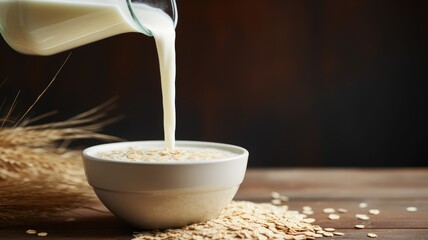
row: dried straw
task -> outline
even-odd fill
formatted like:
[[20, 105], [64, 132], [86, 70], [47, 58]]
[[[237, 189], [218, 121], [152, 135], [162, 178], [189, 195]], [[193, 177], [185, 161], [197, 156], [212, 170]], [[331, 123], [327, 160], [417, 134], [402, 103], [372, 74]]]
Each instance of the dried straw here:
[[89, 138], [110, 141], [120, 139], [94, 132], [115, 119], [101, 120], [105, 115], [104, 110], [112, 105], [112, 100], [102, 105], [63, 122], [57, 122], [40, 125], [12, 127], [5, 127], [0, 129], [0, 225], [27, 223], [44, 216], [54, 216], [71, 209], [80, 207], [89, 206], [96, 200], [85, 179], [80, 156], [80, 151], [67, 149], [63, 144], [71, 140]]
[[0, 226], [5, 225], [32, 224], [46, 217], [46, 219], [60, 215], [65, 211], [81, 207], [89, 206], [97, 200], [85, 184], [55, 182], [53, 177], [49, 180], [39, 178], [35, 178], [28, 182], [21, 181], [14, 182], [8, 181], [0, 181]]
[[101, 134], [94, 132], [116, 119], [101, 120], [106, 115], [105, 110], [112, 106], [113, 99], [95, 108], [62, 122], [55, 122], [46, 124], [29, 126], [22, 125], [18, 127], [6, 127], [0, 129], [0, 180], [12, 179], [16, 180], [34, 177], [46, 177], [55, 174], [62, 178], [72, 176], [74, 176], [76, 171], [81, 172], [81, 168], [80, 161], [73, 161], [73, 159], [80, 158], [80, 154], [75, 152], [69, 152], [65, 146], [60, 147], [61, 142], [79, 139], [98, 139], [108, 141], [120, 140], [118, 138]]
[[[0, 225], [7, 225], [33, 222], [37, 219], [59, 215], [65, 211], [76, 208], [90, 206], [96, 199], [86, 182], [80, 157], [80, 151], [68, 149], [68, 145], [72, 140], [81, 139], [97, 139], [107, 141], [119, 140], [118, 138], [97, 133], [101, 128], [118, 118], [106, 119], [107, 113], [114, 105], [114, 99], [83, 113], [64, 121], [45, 124], [34, 125], [34, 122], [51, 114], [51, 112], [32, 119], [25, 117], [53, 82], [64, 65], [66, 60], [55, 75], [46, 88], [24, 114], [15, 121], [11, 120], [12, 112], [16, 105], [19, 92], [10, 107], [6, 110], [3, 118], [0, 117]], [[4, 100], [0, 107], [0, 111], [4, 105]]]

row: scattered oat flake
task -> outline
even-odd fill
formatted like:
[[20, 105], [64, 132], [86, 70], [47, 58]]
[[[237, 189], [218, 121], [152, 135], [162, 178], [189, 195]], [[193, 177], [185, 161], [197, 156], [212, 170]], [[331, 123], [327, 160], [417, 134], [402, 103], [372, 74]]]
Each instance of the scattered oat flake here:
[[306, 223], [314, 223], [316, 220], [313, 218], [306, 218], [302, 220]]
[[357, 214], [354, 216], [358, 219], [363, 220], [368, 220], [371, 218], [365, 214]]
[[271, 192], [271, 197], [274, 199], [279, 199], [281, 195], [277, 192], [273, 191], [275, 192]]
[[315, 213], [311, 210], [303, 210], [302, 213], [306, 215], [311, 215]]
[[329, 217], [327, 217], [331, 220], [336, 220], [340, 219], [340, 216], [336, 214], [329, 214]]
[[37, 231], [33, 229], [29, 229], [25, 232], [28, 234], [36, 234], [37, 232]]
[[406, 211], [411, 212], [416, 212], [417, 210], [417, 208], [415, 207], [408, 207], [407, 206]]
[[243, 201], [231, 201], [220, 214], [218, 218], [210, 220], [205, 222], [188, 225], [179, 229], [173, 229], [149, 231], [143, 231], [134, 235], [134, 240], [182, 239], [184, 240], [191, 239], [265, 239], [313, 239], [316, 237], [323, 237], [323, 235], [315, 232], [322, 227], [305, 222], [307, 218], [302, 214], [297, 211], [291, 211], [282, 206], [277, 206], [270, 203], [255, 203]]
[[282, 195], [278, 198], [282, 201], [285, 202], [289, 201], [289, 197]]
[[293, 239], [296, 240], [303, 240], [307, 239], [307, 236], [303, 235], [296, 235], [296, 237], [295, 235]]
[[279, 205], [283, 202], [279, 199], [273, 199], [272, 198], [271, 203], [275, 205]]
[[301, 208], [305, 211], [306, 210], [312, 210], [312, 207], [308, 206], [304, 206]]
[[358, 229], [364, 229], [365, 227], [365, 225], [360, 224], [358, 225], [353, 226]]
[[372, 233], [369, 233], [366, 235], [370, 238], [377, 238], [378, 236], [376, 234]]
[[342, 232], [333, 232], [334, 235], [339, 236], [343, 236], [346, 235]]
[[323, 229], [323, 228], [317, 225], [315, 225], [314, 228], [315, 231], [319, 231]]
[[44, 237], [48, 235], [48, 233], [46, 232], [40, 232], [36, 234], [39, 235], [37, 236]]
[[306, 234], [304, 235], [311, 237], [315, 235], [316, 233], [309, 231], [303, 233]]
[[330, 232], [334, 232], [336, 230], [333, 228], [324, 228], [324, 231]]
[[359, 203], [359, 208], [365, 208], [369, 205], [368, 204], [364, 202], [360, 202], [362, 203]]
[[325, 213], [334, 213], [335, 211], [335, 209], [331, 208], [324, 208], [323, 211]]
[[337, 212], [342, 213], [347, 213], [348, 211], [348, 210], [343, 208], [339, 208], [338, 210], [337, 208]]
[[323, 236], [328, 237], [332, 237], [335, 235], [331, 232], [325, 232], [324, 231]]
[[379, 215], [380, 214], [380, 210], [376, 209], [370, 209], [369, 212], [369, 214], [374, 215]]

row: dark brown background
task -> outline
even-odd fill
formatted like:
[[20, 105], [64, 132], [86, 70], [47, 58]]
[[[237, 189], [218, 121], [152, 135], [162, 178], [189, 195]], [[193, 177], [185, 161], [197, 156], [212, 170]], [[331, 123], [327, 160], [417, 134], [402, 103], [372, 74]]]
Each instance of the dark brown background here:
[[[241, 145], [250, 151], [250, 166], [388, 166], [427, 165], [427, 107], [428, 1], [333, 0], [327, 1], [243, 0], [208, 0], [200, 1], [178, 0], [179, 22], [177, 29], [177, 139], [216, 141]], [[117, 36], [75, 49], [70, 59], [56, 81], [34, 110], [33, 116], [57, 109], [61, 112], [48, 121], [61, 120], [90, 108], [114, 96], [119, 96], [118, 106], [111, 115], [124, 114], [125, 118], [107, 128], [104, 132], [131, 140], [163, 139], [161, 96], [157, 55], [153, 39], [139, 34], [132, 33]], [[7, 100], [0, 112], [4, 114], [18, 90], [22, 91], [14, 114], [22, 113], [45, 87], [69, 52], [47, 57], [26, 56], [15, 52], [0, 39], [0, 79], [8, 79], [0, 88], [0, 100]]]

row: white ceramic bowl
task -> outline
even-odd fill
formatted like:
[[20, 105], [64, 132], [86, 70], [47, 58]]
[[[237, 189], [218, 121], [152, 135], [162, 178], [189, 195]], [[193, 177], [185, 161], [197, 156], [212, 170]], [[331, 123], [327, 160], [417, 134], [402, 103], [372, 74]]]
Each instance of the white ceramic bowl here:
[[110, 211], [120, 218], [137, 227], [145, 229], [159, 229], [179, 227], [189, 224], [208, 220], [217, 217], [221, 210], [232, 200], [244, 178], [248, 157], [248, 151], [240, 147], [226, 144], [191, 141], [177, 141], [176, 146], [180, 148], [190, 147], [211, 148], [228, 151], [235, 154], [231, 157], [215, 160], [196, 160], [189, 162], [158, 162], [154, 163], [110, 160], [97, 157], [97, 153], [132, 147], [150, 149], [161, 149], [164, 145], [164, 141], [140, 141], [136, 142], [127, 142], [104, 144], [88, 148], [83, 151], [83, 159], [85, 171], [88, 182], [93, 188], [97, 196]]

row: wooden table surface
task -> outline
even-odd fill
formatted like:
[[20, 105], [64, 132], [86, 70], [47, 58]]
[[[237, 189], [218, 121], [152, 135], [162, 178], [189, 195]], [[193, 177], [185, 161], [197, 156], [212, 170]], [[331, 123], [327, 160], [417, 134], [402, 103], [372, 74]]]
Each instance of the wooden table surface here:
[[[315, 212], [313, 216], [316, 220], [315, 224], [325, 227], [333, 227], [346, 234], [342, 237], [326, 238], [330, 239], [370, 239], [366, 236], [368, 232], [376, 233], [379, 239], [428, 239], [428, 167], [419, 169], [249, 169], [237, 195], [234, 199], [261, 202], [270, 201], [270, 195], [273, 190], [290, 197], [290, 201], [286, 204], [292, 209], [301, 210], [302, 206], [311, 206]], [[131, 239], [134, 229], [119, 220], [109, 213], [100, 203], [94, 210], [84, 209], [63, 214], [63, 221], [49, 221], [41, 219], [40, 222], [30, 225], [0, 227], [0, 239], [28, 239], [41, 237], [27, 235], [25, 231], [30, 228], [48, 232], [47, 239]], [[342, 214], [340, 220], [329, 220], [326, 214], [321, 210], [328, 207], [348, 209], [348, 213]], [[355, 213], [367, 213], [371, 208], [380, 210], [380, 214], [375, 216], [370, 215], [370, 220], [365, 221], [355, 219]], [[361, 230], [353, 228], [355, 224], [364, 224], [367, 228]], [[414, 212], [407, 212], [406, 208], [411, 206], [417, 207], [418, 211]], [[367, 202], [368, 208], [359, 208], [360, 202]], [[76, 220], [68, 222], [64, 220], [71, 217]]]

